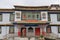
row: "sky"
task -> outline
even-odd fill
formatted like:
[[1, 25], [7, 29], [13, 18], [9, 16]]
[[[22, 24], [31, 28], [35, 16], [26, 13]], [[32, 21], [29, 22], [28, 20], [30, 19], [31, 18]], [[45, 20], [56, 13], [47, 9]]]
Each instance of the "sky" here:
[[59, 4], [60, 6], [60, 0], [0, 0], [0, 8], [14, 8], [14, 5], [25, 6], [45, 6], [46, 5], [47, 6], [53, 4]]

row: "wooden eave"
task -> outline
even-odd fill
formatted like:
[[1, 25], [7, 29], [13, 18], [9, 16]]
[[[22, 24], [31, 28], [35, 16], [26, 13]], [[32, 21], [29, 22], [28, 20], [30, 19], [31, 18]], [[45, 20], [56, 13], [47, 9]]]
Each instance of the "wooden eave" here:
[[0, 12], [14, 12], [16, 10], [12, 9], [5, 9], [7, 8], [3, 9], [0, 8]]
[[13, 6], [16, 8], [14, 9], [21, 10], [48, 10], [49, 9], [48, 6], [15, 6], [17, 5]]
[[60, 24], [48, 24], [51, 26], [60, 26]]
[[[14, 5], [16, 11], [17, 10], [44, 10], [51, 11], [60, 11], [60, 9], [57, 9], [55, 10], [54, 9], [50, 10], [52, 9], [50, 8], [54, 6], [22, 6]], [[59, 7], [60, 7], [60, 6], [56, 5], [53, 5]]]
[[0, 24], [0, 26], [13, 26], [13, 24]]

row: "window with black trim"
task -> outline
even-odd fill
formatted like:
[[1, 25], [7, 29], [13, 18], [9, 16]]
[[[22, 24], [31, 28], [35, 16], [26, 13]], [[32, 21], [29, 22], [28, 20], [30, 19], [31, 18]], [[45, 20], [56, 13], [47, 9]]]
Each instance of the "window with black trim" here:
[[60, 33], [60, 26], [58, 26], [58, 33]]
[[2, 31], [1, 25], [0, 28], [0, 35]]
[[2, 21], [2, 17], [3, 18], [1, 13], [0, 16], [0, 21]]
[[57, 21], [60, 21], [60, 14], [57, 14]]
[[13, 34], [14, 32], [14, 26], [10, 26], [9, 29], [9, 34]]
[[14, 21], [14, 14], [10, 14], [10, 21]]
[[22, 20], [41, 20], [41, 13], [38, 11], [22, 11], [22, 12], [21, 16], [22, 14]]
[[46, 32], [49, 33], [51, 33], [51, 26], [47, 26], [46, 28]]

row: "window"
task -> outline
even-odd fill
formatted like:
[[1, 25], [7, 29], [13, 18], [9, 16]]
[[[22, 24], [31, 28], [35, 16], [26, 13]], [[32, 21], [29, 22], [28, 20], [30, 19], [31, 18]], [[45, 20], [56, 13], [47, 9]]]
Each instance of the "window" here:
[[0, 21], [2, 21], [2, 14], [0, 14]]
[[10, 21], [14, 21], [14, 14], [10, 14]]
[[47, 33], [51, 33], [51, 27], [49, 26], [47, 26], [46, 31]]
[[60, 14], [57, 14], [57, 20], [60, 21]]
[[50, 14], [48, 14], [48, 21], [51, 21]]
[[26, 14], [22, 14], [22, 20], [25, 20], [26, 18]]
[[45, 19], [46, 19], [46, 13], [42, 13], [42, 18]]
[[40, 14], [40, 12], [38, 11], [22, 11], [22, 20], [40, 20], [41, 19]]
[[35, 15], [33, 13], [32, 18], [35, 19]]
[[2, 30], [0, 25], [0, 35], [2, 31]]
[[60, 33], [60, 26], [58, 26], [58, 33]]
[[14, 33], [14, 26], [10, 26], [9, 29], [9, 33], [11, 33], [9, 34]]
[[20, 19], [20, 12], [17, 12], [16, 14], [16, 18], [19, 19]]

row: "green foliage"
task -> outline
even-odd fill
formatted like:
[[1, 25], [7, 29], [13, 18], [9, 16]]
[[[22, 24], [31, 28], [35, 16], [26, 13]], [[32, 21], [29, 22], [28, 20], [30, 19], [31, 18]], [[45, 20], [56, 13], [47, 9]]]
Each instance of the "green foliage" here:
[[41, 35], [40, 34], [40, 38], [43, 38], [45, 36]]

